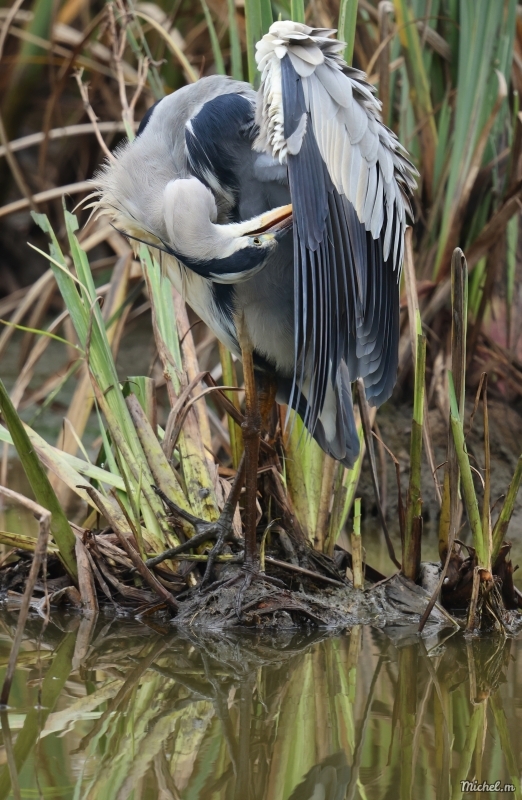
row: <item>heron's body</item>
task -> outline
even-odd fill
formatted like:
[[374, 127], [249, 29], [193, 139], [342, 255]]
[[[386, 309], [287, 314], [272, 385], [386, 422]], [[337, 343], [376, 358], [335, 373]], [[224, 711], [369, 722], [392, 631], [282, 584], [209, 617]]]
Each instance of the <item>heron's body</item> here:
[[[271, 373], [278, 383], [278, 400], [296, 408], [323, 449], [350, 466], [359, 451], [351, 400], [350, 381], [363, 376], [370, 401], [382, 403], [394, 387], [397, 365], [399, 282], [408, 195], [414, 183], [411, 167], [393, 134], [378, 119], [378, 105], [363, 75], [345, 66], [336, 54], [340, 46], [320, 32], [292, 23], [276, 23], [258, 47], [263, 80], [259, 96], [249, 85], [218, 76], [203, 79], [159, 101], [143, 121], [136, 139], [116, 152], [116, 159], [99, 178], [102, 207], [110, 213], [116, 226], [131, 236], [160, 248], [168, 276], [194, 310], [234, 354], [240, 355], [237, 321], [240, 317], [253, 344], [255, 367]], [[275, 234], [266, 231], [263, 214], [292, 202], [293, 230], [284, 227]]]

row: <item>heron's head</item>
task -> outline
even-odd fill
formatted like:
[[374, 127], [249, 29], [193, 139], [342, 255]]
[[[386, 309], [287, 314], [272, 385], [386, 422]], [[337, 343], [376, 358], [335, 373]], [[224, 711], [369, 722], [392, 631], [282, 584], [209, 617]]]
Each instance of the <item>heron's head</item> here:
[[260, 270], [283, 238], [292, 227], [292, 206], [283, 206], [241, 223], [217, 224], [217, 206], [211, 191], [196, 178], [172, 180], [166, 187], [164, 193], [165, 222], [168, 234], [168, 250], [187, 266], [217, 282], [232, 283], [247, 279]]

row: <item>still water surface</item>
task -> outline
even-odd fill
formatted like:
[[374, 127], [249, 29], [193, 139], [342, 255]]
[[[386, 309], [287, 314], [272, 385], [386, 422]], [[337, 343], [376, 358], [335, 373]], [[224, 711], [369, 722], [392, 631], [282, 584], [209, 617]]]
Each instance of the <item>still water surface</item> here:
[[[443, 632], [423, 640], [359, 626], [335, 638], [289, 633], [276, 639], [246, 635], [177, 634], [170, 626], [102, 617], [92, 620], [66, 615], [53, 618], [46, 628], [38, 617], [29, 621], [7, 713], [1, 715], [0, 800], [7, 797], [116, 800], [326, 800], [487, 797], [520, 797], [522, 698], [522, 639], [468, 639]], [[515, 784], [517, 793], [463, 795], [460, 780], [471, 778]], [[3, 674], [18, 615], [4, 611], [0, 617], [0, 661]]]
[[[448, 637], [447, 630], [424, 640], [361, 626], [334, 638], [290, 634], [274, 639], [246, 634], [211, 636], [177, 633], [170, 625], [99, 616], [97, 620], [55, 614], [47, 627], [37, 616], [29, 621], [7, 713], [0, 713], [0, 798], [54, 798], [66, 800], [450, 800], [464, 797], [497, 798], [521, 797], [522, 743], [522, 639]], [[3, 678], [18, 614], [0, 609], [0, 682]], [[19, 507], [0, 510], [1, 528], [36, 533], [35, 519]], [[364, 534], [369, 563], [387, 573], [390, 569], [379, 533], [369, 524]], [[516, 793], [463, 794], [461, 780], [470, 779], [516, 785]], [[422, 556], [436, 558], [436, 534], [426, 534]], [[26, 492], [24, 477], [10, 473], [10, 485]], [[51, 419], [49, 441], [57, 435]], [[522, 589], [522, 569], [515, 576]]]

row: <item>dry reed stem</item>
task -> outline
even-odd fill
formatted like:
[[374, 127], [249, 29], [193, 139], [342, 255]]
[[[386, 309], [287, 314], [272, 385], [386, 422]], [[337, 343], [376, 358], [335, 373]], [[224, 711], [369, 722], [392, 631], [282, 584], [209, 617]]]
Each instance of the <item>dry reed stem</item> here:
[[351, 534], [353, 586], [357, 589], [364, 589], [363, 561], [363, 554], [361, 532], [361, 502], [360, 498], [356, 498], [354, 502], [354, 509], [353, 530]]
[[11, 687], [15, 672], [18, 654], [22, 642], [25, 626], [29, 612], [32, 595], [41, 566], [45, 561], [50, 530], [51, 513], [41, 506], [16, 492], [0, 486], [0, 493], [13, 499], [31, 510], [39, 518], [39, 530], [29, 574], [27, 579], [19, 613], [18, 622], [10, 653], [4, 681], [0, 695], [0, 705], [5, 707], [8, 702]]
[[[31, 197], [36, 205], [60, 198], [66, 195], [76, 194], [89, 191], [92, 191], [93, 185], [91, 181], [81, 181], [47, 190], [35, 194]], [[21, 199], [0, 207], [0, 218], [28, 209], [31, 205], [27, 199]]]
[[[176, 611], [178, 607], [178, 603], [170, 592], [166, 590], [144, 563], [139, 554], [132, 546], [129, 542], [126, 535], [120, 528], [118, 519], [114, 516], [112, 507], [99, 494], [97, 495], [92, 491], [92, 487], [85, 487], [86, 491], [90, 494], [102, 514], [111, 525], [113, 530], [116, 535], [132, 564], [146, 583], [170, 606]], [[110, 580], [108, 571], [103, 570], [105, 578]]]
[[84, 613], [89, 616], [96, 616], [98, 612], [98, 604], [95, 587], [93, 571], [88, 557], [86, 548], [80, 538], [77, 535], [76, 540], [75, 552], [78, 569], [78, 584]]
[[[95, 133], [95, 126], [91, 123], [81, 123], [79, 124], [55, 128], [48, 131], [47, 135], [43, 132], [35, 133], [10, 141], [9, 146], [12, 152], [17, 152], [40, 144], [47, 139], [51, 141], [65, 138], [78, 136]], [[100, 133], [118, 133], [125, 132], [125, 128], [122, 122], [98, 121], [96, 126]], [[6, 157], [6, 147], [0, 145], [0, 158]], [[133, 126], [136, 130], [138, 126], [136, 122]]]
[[75, 71], [74, 76], [83, 102], [84, 108], [92, 124], [94, 133], [102, 151], [110, 162], [116, 163], [116, 159], [112, 153], [108, 148], [103, 138], [98, 126], [98, 119], [95, 114], [89, 99], [88, 90], [88, 85], [84, 84], [82, 80], [83, 73], [83, 69]]

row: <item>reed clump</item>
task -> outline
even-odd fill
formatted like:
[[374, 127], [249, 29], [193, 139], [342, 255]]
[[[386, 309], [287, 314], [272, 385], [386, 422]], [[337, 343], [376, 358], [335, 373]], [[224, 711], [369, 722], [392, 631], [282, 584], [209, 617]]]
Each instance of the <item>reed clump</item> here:
[[[0, 319], [6, 324], [0, 336], [0, 365], [17, 338], [20, 345], [20, 371], [9, 391], [0, 387], [4, 457], [0, 483], [6, 485], [8, 448], [15, 445], [37, 503], [50, 511], [49, 580], [70, 579], [67, 587], [57, 583], [50, 597], [95, 612], [101, 600], [149, 610], [162, 606], [175, 613], [181, 596], [198, 585], [208, 552], [186, 546], [195, 531], [185, 518], [169, 516], [162, 495], [187, 513], [213, 522], [223, 507], [241, 458], [241, 369], [177, 297], [146, 248], [136, 253], [104, 219], [77, 219], [60, 200], [65, 193], [81, 199], [89, 190], [87, 179], [120, 136], [132, 137], [144, 110], [166, 93], [213, 71], [256, 81], [253, 45], [271, 25], [273, 10], [268, 0], [247, 0], [244, 9], [220, 0], [193, 8], [117, 0], [102, 5], [68, 0], [58, 4], [5, 5], [0, 8], [0, 57], [6, 67], [0, 116], [0, 220], [7, 264], [0, 277]], [[314, 442], [302, 436], [301, 422], [285, 425], [285, 412], [279, 409], [263, 442], [259, 476], [258, 527], [266, 571], [290, 589], [346, 585], [346, 569], [351, 563], [345, 529], [354, 505], [363, 459], [368, 455], [379, 518], [391, 562], [412, 582], [421, 582], [422, 497], [421, 464], [427, 458], [440, 502], [438, 595], [447, 606], [466, 610], [470, 627], [502, 619], [505, 609], [520, 607], [506, 536], [522, 475], [521, 459], [496, 519], [493, 523], [487, 395], [518, 405], [522, 395], [522, 302], [516, 290], [520, 259], [518, 210], [522, 193], [522, 119], [519, 109], [521, 35], [515, 0], [484, 4], [484, 15], [475, 15], [475, 0], [461, 0], [447, 8], [438, 2], [397, 0], [392, 4], [346, 0], [317, 7], [299, 2], [281, 5], [281, 14], [322, 27], [339, 27], [348, 59], [368, 73], [383, 101], [383, 119], [409, 148], [421, 174], [415, 209], [418, 223], [407, 239], [397, 401], [414, 396], [406, 499], [396, 456], [401, 557], [395, 554], [375, 452], [375, 435], [382, 455], [386, 449], [377, 432], [375, 410], [366, 406], [363, 386], [358, 388], [361, 456], [351, 471], [331, 462]], [[117, 361], [123, 336], [150, 313], [156, 354], [149, 375], [121, 375]], [[2, 531], [0, 542], [11, 550], [0, 573], [6, 590], [28, 569], [35, 539], [13, 531]], [[466, 450], [465, 385], [482, 403], [484, 419], [484, 467], [480, 475]], [[447, 457], [440, 486], [427, 421], [434, 402], [443, 410], [448, 432]], [[37, 432], [40, 424], [58, 404], [66, 405], [64, 429], [54, 447]], [[243, 542], [240, 511], [234, 516], [234, 537], [216, 570], [236, 570]], [[59, 365], [42, 379], [35, 376], [51, 344], [60, 348]], [[176, 558], [150, 569], [144, 563], [167, 548], [182, 546]], [[461, 544], [462, 510], [471, 531], [471, 543]], [[32, 284], [20, 264], [39, 272]], [[85, 444], [94, 421], [96, 447]], [[384, 578], [366, 564], [366, 578]], [[38, 85], [38, 104], [29, 103]]]

